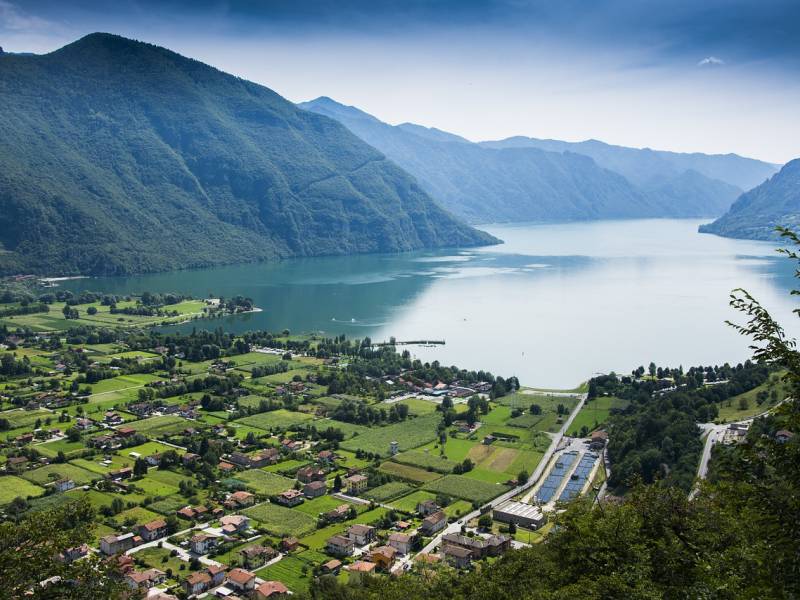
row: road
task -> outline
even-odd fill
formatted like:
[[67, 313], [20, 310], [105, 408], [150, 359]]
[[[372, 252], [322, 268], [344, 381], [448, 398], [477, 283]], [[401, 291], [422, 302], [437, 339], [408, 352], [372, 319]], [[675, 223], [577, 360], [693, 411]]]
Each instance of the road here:
[[[587, 394], [580, 394], [580, 400], [560, 429], [552, 438], [551, 443], [528, 481], [499, 496], [488, 503], [491, 508], [495, 508], [536, 484], [541, 477], [545, 469], [575, 417], [583, 406], [587, 398]], [[479, 516], [481, 510], [475, 510], [455, 522], [450, 524], [438, 534], [422, 549], [419, 553], [431, 553], [441, 542], [443, 536], [452, 533], [459, 533], [462, 525]], [[396, 572], [406, 569], [405, 565], [410, 564], [412, 560], [412, 555], [407, 555], [397, 562], [391, 571]]]

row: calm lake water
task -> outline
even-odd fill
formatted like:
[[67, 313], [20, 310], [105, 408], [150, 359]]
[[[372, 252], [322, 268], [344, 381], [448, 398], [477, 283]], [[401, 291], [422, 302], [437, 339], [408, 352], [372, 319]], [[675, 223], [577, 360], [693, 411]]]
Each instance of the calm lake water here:
[[661, 365], [691, 365], [741, 361], [749, 356], [748, 343], [723, 323], [738, 316], [728, 306], [729, 291], [740, 286], [750, 291], [797, 333], [791, 311], [794, 306], [788, 294], [793, 282], [791, 261], [777, 256], [775, 244], [726, 239], [697, 233], [698, 220], [633, 220], [562, 224], [525, 224], [482, 227], [506, 242], [501, 246], [461, 251], [305, 259], [131, 277], [107, 278], [65, 282], [64, 287], [75, 290], [90, 289], [116, 293], [177, 291], [197, 295], [251, 296], [264, 311], [207, 323], [240, 332], [250, 329], [316, 331], [382, 340], [395, 336], [398, 340], [445, 339], [445, 347], [408, 347], [417, 357], [470, 368], [484, 368], [501, 375], [517, 375], [524, 384], [546, 387], [571, 387], [595, 373], [616, 370], [622, 373], [652, 360]]

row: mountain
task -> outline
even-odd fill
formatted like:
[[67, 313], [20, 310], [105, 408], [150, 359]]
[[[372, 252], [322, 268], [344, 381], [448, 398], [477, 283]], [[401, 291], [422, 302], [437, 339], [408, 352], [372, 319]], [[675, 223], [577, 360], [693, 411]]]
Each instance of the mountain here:
[[346, 106], [325, 97], [298, 105], [305, 109], [337, 119], [363, 140], [377, 148], [417, 178], [422, 186], [447, 209], [471, 222], [504, 222], [524, 220], [570, 220], [659, 216], [665, 213], [681, 214], [659, 206], [620, 175], [600, 167], [591, 159], [580, 154], [548, 152], [532, 148], [488, 149], [449, 133], [412, 124], [392, 126], [354, 107]]
[[[679, 153], [617, 146], [594, 140], [573, 143], [556, 140], [545, 140], [518, 136], [499, 141], [481, 142], [483, 146], [492, 148], [533, 147], [549, 151], [578, 153], [591, 157], [601, 166], [621, 174], [637, 185], [645, 188], [662, 185], [693, 171], [694, 189], [701, 185], [706, 188], [705, 194], [713, 194], [723, 203], [728, 199], [725, 209], [744, 190], [748, 190], [761, 183], [777, 171], [781, 166], [732, 154], [722, 155], [710, 155], [699, 153]], [[676, 182], [676, 191], [683, 186]]]
[[655, 152], [611, 146], [598, 141], [578, 144], [520, 137], [476, 144], [453, 134], [408, 123], [393, 127], [354, 107], [345, 106], [325, 96], [298, 106], [335, 118], [368, 143], [376, 147], [416, 177], [429, 193], [451, 211], [472, 222], [531, 220], [569, 220], [607, 218], [716, 216], [722, 214], [742, 191], [736, 184], [712, 177], [721, 173], [740, 183], [774, 172], [775, 166], [748, 159]]
[[334, 120], [301, 110], [268, 88], [234, 77], [166, 49], [100, 32], [88, 36], [45, 56], [0, 55], [0, 258], [0, 273], [31, 271], [54, 274], [114, 274], [153, 271], [296, 256], [402, 251], [423, 248], [487, 244], [498, 240], [463, 223], [440, 208], [411, 176]]
[[774, 240], [780, 238], [774, 229], [778, 226], [788, 227], [796, 230], [800, 229], [800, 158], [789, 162], [776, 174], [767, 181], [739, 197], [727, 213], [712, 223], [700, 227], [701, 232], [712, 233], [728, 237], [764, 240]]

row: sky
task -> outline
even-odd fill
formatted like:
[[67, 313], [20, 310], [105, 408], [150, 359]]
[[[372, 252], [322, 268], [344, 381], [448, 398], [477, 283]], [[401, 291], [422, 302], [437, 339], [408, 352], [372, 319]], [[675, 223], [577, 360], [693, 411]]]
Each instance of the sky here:
[[296, 103], [324, 95], [366, 111], [389, 123], [413, 122], [446, 130], [476, 141], [520, 135], [576, 141], [593, 138], [616, 144], [686, 152], [735, 153], [781, 164], [800, 155], [800, 3], [796, 0], [544, 0], [457, 0], [453, 1], [307, 0], [0, 0], [0, 45], [8, 52], [50, 52], [90, 32], [106, 31], [157, 44], [267, 86]]

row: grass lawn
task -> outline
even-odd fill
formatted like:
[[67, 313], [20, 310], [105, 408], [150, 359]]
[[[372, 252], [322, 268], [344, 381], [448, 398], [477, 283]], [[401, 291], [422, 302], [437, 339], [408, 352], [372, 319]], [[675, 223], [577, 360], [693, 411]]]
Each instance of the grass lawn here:
[[245, 509], [243, 512], [273, 535], [280, 537], [286, 535], [300, 536], [313, 530], [316, 525], [316, 518], [300, 511], [270, 503], [264, 503]]
[[377, 502], [386, 502], [392, 499], [412, 492], [415, 488], [405, 483], [399, 482], [391, 482], [372, 489], [365, 493], [364, 496]]
[[307, 500], [302, 504], [294, 508], [294, 509], [305, 513], [315, 518], [322, 512], [327, 512], [332, 510], [343, 504], [351, 504], [342, 500], [329, 495], [325, 495], [309, 500]]
[[290, 411], [282, 409], [272, 411], [253, 415], [237, 420], [236, 422], [263, 430], [268, 431], [274, 428], [289, 429], [294, 426], [299, 425], [311, 420], [313, 417], [304, 413]]
[[142, 507], [135, 507], [123, 511], [115, 516], [114, 518], [117, 522], [122, 523], [129, 519], [133, 518], [138, 526], [163, 517], [159, 514]]
[[71, 479], [78, 485], [83, 485], [100, 478], [98, 474], [69, 463], [52, 464], [25, 472], [22, 476], [28, 480], [41, 485], [45, 484], [58, 478], [67, 478]]
[[278, 562], [274, 564], [256, 571], [256, 574], [264, 580], [274, 580], [282, 582], [291, 591], [296, 594], [307, 592], [313, 577], [312, 569], [314, 565], [301, 558], [302, 554], [285, 557]]
[[19, 497], [26, 498], [30, 496], [35, 497], [42, 495], [45, 490], [41, 487], [17, 476], [9, 475], [0, 477], [0, 505], [4, 505], [10, 503], [14, 498]]
[[381, 464], [379, 470], [383, 472], [404, 480], [416, 483], [420, 483], [429, 482], [441, 477], [441, 474], [421, 469], [407, 465], [404, 465], [390, 461]]
[[321, 550], [325, 548], [327, 539], [332, 536], [343, 532], [349, 525], [357, 523], [362, 524], [371, 524], [382, 518], [388, 511], [381, 507], [360, 514], [354, 519], [330, 525], [321, 529], [319, 529], [301, 538], [300, 542], [313, 550]]
[[[780, 374], [771, 374], [767, 382], [747, 392], [718, 403], [719, 413], [716, 421], [722, 423], [739, 421], [765, 412], [788, 396], [790, 390], [780, 378]], [[759, 406], [758, 397], [761, 392], [767, 393], [767, 398]], [[773, 390], [776, 394], [773, 401]]]
[[418, 490], [407, 495], [392, 501], [389, 504], [398, 510], [403, 512], [412, 513], [416, 512], [417, 504], [426, 500], [435, 500], [436, 494], [422, 490]]
[[289, 459], [278, 463], [264, 467], [261, 470], [272, 473], [286, 473], [294, 476], [295, 472], [300, 468], [310, 464], [311, 461], [307, 460], [293, 459]]
[[149, 547], [134, 553], [133, 558], [144, 561], [149, 567], [155, 568], [165, 572], [170, 568], [174, 578], [182, 577], [185, 573], [187, 576], [190, 571], [188, 562], [182, 560], [176, 556], [174, 557], [170, 556], [170, 550], [165, 548]]
[[340, 444], [343, 448], [354, 451], [358, 449], [387, 456], [390, 451], [389, 442], [397, 441], [401, 450], [409, 450], [424, 445], [436, 439], [436, 428], [441, 419], [438, 414], [430, 414], [384, 427], [371, 428], [361, 433], [357, 436], [346, 440]]
[[135, 458], [130, 455], [136, 452], [143, 457], [158, 453], [162, 453], [170, 450], [174, 450], [179, 454], [184, 454], [184, 451], [156, 441], [150, 441], [140, 445], [127, 448], [120, 450], [121, 454], [131, 457], [132, 461]]
[[586, 402], [581, 410], [575, 417], [567, 434], [573, 437], [579, 437], [582, 427], [586, 427], [589, 432], [604, 424], [608, 418], [612, 409], [624, 409], [630, 402], [614, 397], [609, 396], [607, 397], [598, 397], [591, 401]]
[[10, 411], [5, 411], [0, 416], [9, 422], [10, 429], [28, 428], [32, 429], [36, 422], [39, 418], [43, 423], [48, 417], [56, 421], [57, 419], [55, 413], [42, 409], [31, 410], [18, 409]]
[[292, 488], [294, 484], [294, 480], [277, 474], [265, 471], [261, 469], [252, 469], [236, 473], [235, 478], [246, 483], [247, 487], [253, 491], [260, 494], [271, 496]]
[[437, 480], [427, 483], [422, 487], [427, 491], [435, 493], [443, 493], [450, 496], [482, 504], [508, 490], [508, 487], [475, 479], [460, 475], [447, 475]]
[[409, 398], [398, 403], [408, 406], [410, 414], [418, 415], [420, 416], [436, 412], [437, 404], [433, 402], [419, 398]]
[[146, 476], [141, 479], [134, 481], [132, 484], [141, 489], [145, 494], [153, 496], [170, 496], [179, 492], [179, 485], [181, 481], [193, 481], [192, 478], [174, 472], [169, 470], [163, 470], [156, 468], [151, 468]]
[[137, 432], [150, 437], [156, 437], [160, 435], [167, 435], [179, 432], [189, 426], [198, 427], [195, 422], [189, 422], [181, 417], [175, 416], [156, 416], [125, 424]]
[[442, 457], [438, 452], [438, 449], [434, 449], [429, 452], [417, 451], [411, 451], [400, 453], [391, 459], [394, 461], [403, 464], [414, 466], [422, 469], [426, 469], [430, 468], [441, 473], [450, 473], [459, 462]]
[[75, 454], [85, 450], [85, 446], [82, 441], [71, 442], [65, 438], [60, 440], [35, 445], [35, 449], [43, 455], [49, 458], [55, 458], [60, 450], [62, 452], [69, 458], [71, 454]]

